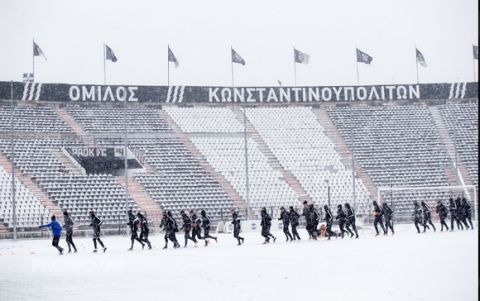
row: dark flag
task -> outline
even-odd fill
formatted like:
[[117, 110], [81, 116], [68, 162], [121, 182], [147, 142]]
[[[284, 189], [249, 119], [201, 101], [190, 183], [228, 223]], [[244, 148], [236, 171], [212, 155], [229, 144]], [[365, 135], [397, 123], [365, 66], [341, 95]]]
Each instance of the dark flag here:
[[173, 62], [175, 66], [176, 69], [179, 65], [179, 63], [175, 56], [169, 47], [168, 48], [168, 60], [169, 62]]
[[237, 63], [243, 65], [245, 65], [245, 61], [232, 47], [231, 51], [232, 61], [233, 63]]
[[117, 57], [115, 55], [113, 51], [109, 46], [105, 44], [105, 49], [106, 53], [105, 51], [106, 60], [112, 60], [110, 61], [115, 62], [117, 61]]
[[294, 48], [294, 59], [295, 63], [308, 64], [309, 62], [310, 55], [309, 55], [298, 50]]
[[47, 59], [40, 47], [34, 42], [33, 43], [33, 56], [42, 56], [46, 61]]
[[372, 62], [373, 58], [369, 55], [367, 53], [363, 52], [357, 48], [356, 50], [357, 62], [368, 64], [370, 64]]
[[473, 46], [473, 58], [477, 60], [478, 60], [478, 46], [474, 45]]
[[423, 55], [416, 47], [416, 59], [417, 63], [421, 65], [423, 67], [427, 67], [427, 65]]

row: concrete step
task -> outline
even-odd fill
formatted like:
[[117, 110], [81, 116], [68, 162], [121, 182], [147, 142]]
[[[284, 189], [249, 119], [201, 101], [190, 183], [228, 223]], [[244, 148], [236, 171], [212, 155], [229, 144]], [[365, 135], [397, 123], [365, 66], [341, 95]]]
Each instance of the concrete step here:
[[[140, 183], [139, 184], [133, 176], [128, 179], [128, 193], [131, 198], [136, 202], [139, 207], [141, 211], [146, 212], [147, 216], [156, 220], [161, 219], [163, 211], [158, 203], [153, 200]], [[115, 178], [122, 187], [126, 187], [125, 179], [122, 175]]]
[[68, 114], [63, 108], [58, 108], [58, 107], [54, 109], [59, 116], [72, 130], [81, 140], [84, 144], [90, 147], [94, 147], [94, 142], [92, 138], [88, 136], [84, 129], [75, 121], [73, 117]]

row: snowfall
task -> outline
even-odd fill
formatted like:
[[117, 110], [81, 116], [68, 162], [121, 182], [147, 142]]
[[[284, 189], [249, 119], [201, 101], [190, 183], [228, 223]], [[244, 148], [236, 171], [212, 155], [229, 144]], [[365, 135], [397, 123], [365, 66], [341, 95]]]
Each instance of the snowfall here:
[[[258, 232], [242, 233], [246, 239], [244, 245], [238, 246], [231, 234], [219, 234], [218, 243], [213, 242], [207, 248], [200, 242], [196, 248], [189, 242], [188, 248], [162, 250], [164, 241], [162, 233], [151, 237], [153, 250], [143, 250], [136, 244], [134, 251], [127, 252], [130, 242], [128, 236], [107, 236], [103, 239], [108, 249], [105, 253], [92, 253], [93, 244], [90, 238], [76, 238], [79, 253], [58, 256], [49, 239], [0, 241], [0, 300], [188, 300], [369, 300], [433, 300], [437, 301], [478, 300], [478, 231], [432, 232], [418, 234], [412, 225], [398, 225], [395, 236], [375, 236], [371, 227], [361, 230], [359, 239], [341, 238], [331, 240], [286, 242], [281, 231], [273, 232], [278, 238], [275, 244], [262, 245], [262, 238]], [[307, 233], [301, 228], [300, 234], [304, 239]], [[63, 236], [60, 246], [67, 247]]]

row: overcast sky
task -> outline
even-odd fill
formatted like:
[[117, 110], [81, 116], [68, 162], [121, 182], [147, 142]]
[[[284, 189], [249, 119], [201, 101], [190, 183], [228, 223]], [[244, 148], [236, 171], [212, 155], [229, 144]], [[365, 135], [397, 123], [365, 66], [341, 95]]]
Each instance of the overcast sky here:
[[277, 85], [277, 79], [285, 85], [293, 85], [293, 47], [311, 55], [309, 65], [297, 65], [297, 85], [347, 85], [356, 83], [356, 67], [355, 46], [374, 57], [371, 66], [359, 64], [360, 84], [415, 83], [416, 77], [415, 44], [424, 55], [428, 68], [419, 67], [421, 82], [473, 81], [472, 44], [478, 45], [478, 4], [476, 0], [245, 0], [238, 1], [220, 0], [129, 0], [60, 0], [0, 0], [0, 80], [21, 80], [22, 73], [32, 71], [32, 38], [41, 47], [48, 60], [35, 57], [36, 80], [42, 82], [103, 83], [103, 42], [107, 43], [114, 51], [119, 61], [115, 63], [107, 62], [107, 84], [132, 84], [165, 85], [167, 81], [167, 45], [169, 44], [181, 64], [177, 69], [171, 64], [171, 83], [177, 85], [231, 85], [230, 45], [246, 60], [246, 66], [234, 65], [236, 86]]

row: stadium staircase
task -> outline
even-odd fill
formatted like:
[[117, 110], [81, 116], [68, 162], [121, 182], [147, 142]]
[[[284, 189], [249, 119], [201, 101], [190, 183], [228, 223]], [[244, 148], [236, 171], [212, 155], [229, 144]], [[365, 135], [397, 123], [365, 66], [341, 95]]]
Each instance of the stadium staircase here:
[[[325, 135], [334, 143], [337, 153], [341, 156], [343, 164], [347, 167], [351, 168], [352, 162], [352, 152], [348, 147], [345, 141], [336, 128], [327, 112], [324, 108], [313, 108], [312, 111], [316, 117], [317, 120], [325, 130]], [[355, 173], [361, 180], [368, 191], [370, 195], [371, 199], [376, 199], [377, 193], [377, 189], [375, 185], [370, 177], [363, 169], [359, 163], [354, 158], [354, 163]]]
[[[139, 207], [141, 211], [145, 212], [147, 216], [150, 220], [156, 221], [160, 221], [162, 217], [162, 210], [159, 205], [155, 202], [145, 190], [143, 186], [139, 183], [132, 177], [129, 177], [128, 182], [128, 193], [130, 197], [134, 200]], [[115, 178], [122, 187], [126, 188], [125, 177], [123, 176], [119, 176]]]
[[449, 157], [451, 164], [445, 168], [445, 171], [449, 185], [453, 186], [458, 185], [462, 185], [462, 182], [467, 185], [471, 185], [471, 181], [466, 168], [460, 161], [460, 159], [457, 160], [458, 167], [459, 173], [457, 182], [457, 176], [455, 168], [455, 157], [456, 155], [455, 144], [444, 122], [439, 110], [437, 106], [429, 106], [428, 109], [436, 128], [442, 142]]
[[[50, 213], [55, 215], [61, 220], [63, 220], [63, 215], [62, 211], [49, 197], [37, 184], [32, 181], [32, 179], [25, 175], [19, 170], [15, 167], [15, 176], [27, 189], [31, 191], [38, 200]], [[2, 152], [0, 152], [0, 164], [8, 173], [12, 174], [12, 164]]]
[[66, 167], [67, 171], [68, 171], [74, 175], [85, 175], [85, 171], [80, 170], [79, 165], [75, 165], [70, 158], [66, 156], [63, 152], [64, 151], [58, 150], [60, 151], [54, 151], [52, 152], [55, 157]]
[[272, 169], [277, 171], [281, 173], [284, 180], [292, 189], [297, 195], [299, 201], [302, 202], [305, 200], [309, 202], [313, 202], [312, 198], [306, 191], [295, 176], [293, 175], [291, 171], [285, 169], [281, 164], [278, 159], [273, 153], [265, 141], [254, 126], [248, 119], [244, 120], [244, 116], [243, 112], [241, 108], [236, 106], [231, 109], [235, 114], [237, 119], [242, 125], [246, 123], [246, 128], [249, 135], [255, 142], [257, 144], [258, 148], [267, 159], [268, 163]]
[[169, 114], [165, 110], [160, 110], [159, 113], [160, 117], [164, 119], [173, 131], [177, 137], [186, 147], [191, 154], [199, 163], [202, 168], [216, 180], [227, 194], [233, 201], [237, 208], [242, 210], [246, 208], [246, 202], [240, 195], [226, 178], [219, 172], [212, 167], [198, 149], [191, 141], [186, 133], [184, 133]]
[[63, 108], [58, 108], [58, 107], [54, 109], [59, 116], [73, 131], [81, 140], [84, 144], [90, 147], [94, 147], [94, 142], [92, 138], [88, 136], [86, 132], [84, 130]]

